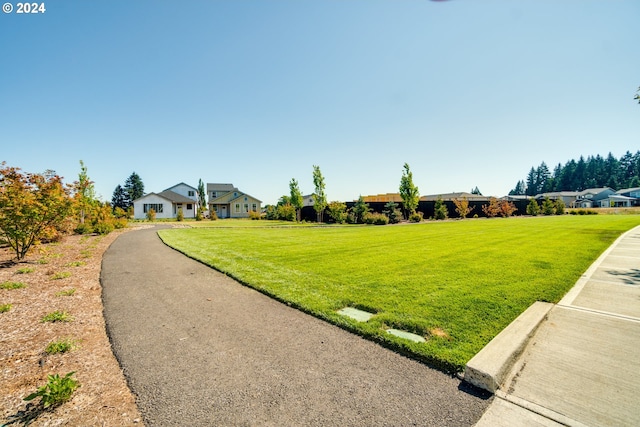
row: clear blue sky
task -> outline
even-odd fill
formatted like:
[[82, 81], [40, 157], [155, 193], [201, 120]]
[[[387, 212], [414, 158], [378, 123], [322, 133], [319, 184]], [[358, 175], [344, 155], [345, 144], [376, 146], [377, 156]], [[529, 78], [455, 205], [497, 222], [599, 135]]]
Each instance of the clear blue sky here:
[[352, 200], [363, 195], [397, 191], [404, 163], [408, 161], [421, 195], [470, 190], [476, 186], [486, 195], [504, 196], [530, 169], [544, 161], [551, 167], [582, 156], [640, 150], [640, 106], [633, 98], [640, 83], [640, 1], [548, 0], [523, 1], [472, 0], [430, 1], [326, 0], [220, 0], [183, 2], [160, 0], [45, 1], [45, 14], [17, 15], [13, 0], [14, 12], [0, 15], [0, 159], [31, 173], [53, 168], [69, 182], [76, 180], [82, 158], [103, 200], [110, 200], [115, 187], [135, 171], [141, 176], [147, 192], [159, 192], [181, 181], [197, 187], [198, 180], [231, 183], [268, 204], [289, 193], [288, 182], [296, 177], [304, 194], [313, 192], [312, 165], [321, 166], [329, 200]]

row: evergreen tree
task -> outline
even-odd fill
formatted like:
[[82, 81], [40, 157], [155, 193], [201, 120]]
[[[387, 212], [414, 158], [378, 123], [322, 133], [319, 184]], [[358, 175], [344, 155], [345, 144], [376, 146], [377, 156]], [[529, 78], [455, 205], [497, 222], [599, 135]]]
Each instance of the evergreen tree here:
[[442, 197], [438, 197], [438, 198], [435, 203], [434, 210], [434, 218], [437, 220], [443, 220], [448, 218], [448, 210], [442, 199]]
[[535, 196], [537, 193], [536, 172], [535, 170], [532, 166], [527, 176], [525, 194], [528, 196]]
[[525, 195], [526, 189], [526, 185], [524, 181], [525, 180], [521, 180], [519, 181], [518, 181], [514, 189], [512, 189], [509, 193], [509, 195]]
[[370, 211], [369, 205], [364, 202], [364, 198], [360, 194], [359, 198], [351, 210], [354, 218], [354, 223], [363, 223], [364, 216]]
[[198, 202], [199, 210], [198, 208], [199, 213], [206, 211], [207, 207], [206, 190], [203, 182], [202, 179], [199, 179], [198, 188], [197, 187]]
[[125, 210], [131, 205], [130, 201], [126, 192], [122, 187], [122, 186], [118, 184], [113, 193], [111, 203], [113, 209], [118, 208]]
[[526, 208], [526, 211], [528, 215], [537, 216], [540, 210], [539, 206], [535, 198], [531, 198], [529, 203]]
[[477, 186], [475, 188], [471, 190], [471, 194], [482, 196], [482, 194]]
[[127, 179], [125, 182], [124, 189], [128, 195], [130, 203], [131, 205], [137, 199], [144, 195], [144, 185], [139, 175], [134, 171]]

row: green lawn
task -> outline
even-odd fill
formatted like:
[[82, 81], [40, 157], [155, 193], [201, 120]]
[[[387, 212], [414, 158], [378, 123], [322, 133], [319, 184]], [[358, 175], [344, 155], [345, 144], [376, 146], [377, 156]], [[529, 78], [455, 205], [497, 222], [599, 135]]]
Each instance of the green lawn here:
[[[516, 317], [535, 301], [558, 302], [594, 260], [623, 232], [640, 224], [640, 216], [568, 216], [454, 221], [392, 226], [301, 227], [275, 228], [206, 228], [161, 230], [159, 235], [167, 244], [265, 293], [294, 306], [447, 371], [461, 371], [468, 360]], [[335, 313], [346, 305], [378, 313], [366, 323], [360, 323]], [[386, 334], [385, 329], [390, 327], [410, 331], [426, 337], [427, 343], [416, 343]]]

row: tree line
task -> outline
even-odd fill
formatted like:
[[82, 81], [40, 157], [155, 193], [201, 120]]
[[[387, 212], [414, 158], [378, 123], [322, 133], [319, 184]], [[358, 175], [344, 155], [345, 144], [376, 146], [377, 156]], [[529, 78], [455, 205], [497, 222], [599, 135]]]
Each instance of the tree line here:
[[508, 194], [513, 195], [522, 195], [533, 196], [543, 193], [565, 191], [582, 191], [589, 188], [596, 188], [609, 187], [615, 190], [640, 187], [640, 150], [633, 154], [628, 151], [618, 159], [611, 152], [605, 157], [598, 155], [585, 157], [581, 156], [577, 161], [572, 159], [564, 164], [558, 163], [552, 173], [544, 161], [536, 168], [532, 167], [527, 175], [526, 180], [520, 180]]

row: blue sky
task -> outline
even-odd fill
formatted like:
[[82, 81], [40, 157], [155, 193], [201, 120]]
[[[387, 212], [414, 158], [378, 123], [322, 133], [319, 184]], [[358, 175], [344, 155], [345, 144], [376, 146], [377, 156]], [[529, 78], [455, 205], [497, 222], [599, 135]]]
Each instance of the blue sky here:
[[0, 160], [33, 173], [53, 168], [69, 182], [76, 180], [82, 159], [103, 200], [110, 200], [115, 187], [135, 171], [141, 176], [147, 192], [159, 192], [181, 181], [196, 186], [198, 181], [231, 183], [268, 204], [289, 193], [288, 182], [296, 177], [304, 194], [313, 192], [312, 165], [320, 165], [329, 200], [352, 200], [361, 195], [397, 192], [404, 162], [409, 163], [421, 195], [470, 190], [477, 186], [486, 195], [504, 196], [530, 169], [544, 161], [551, 167], [582, 156], [640, 150], [640, 106], [633, 98], [640, 83], [639, 27], [640, 3], [636, 0], [601, 1], [575, 0], [500, 1], [496, 0], [405, 1], [351, 0], [314, 1], [296, 0], [218, 0], [181, 2], [160, 0], [110, 1], [48, 0], [45, 14], [16, 15], [0, 12]]

